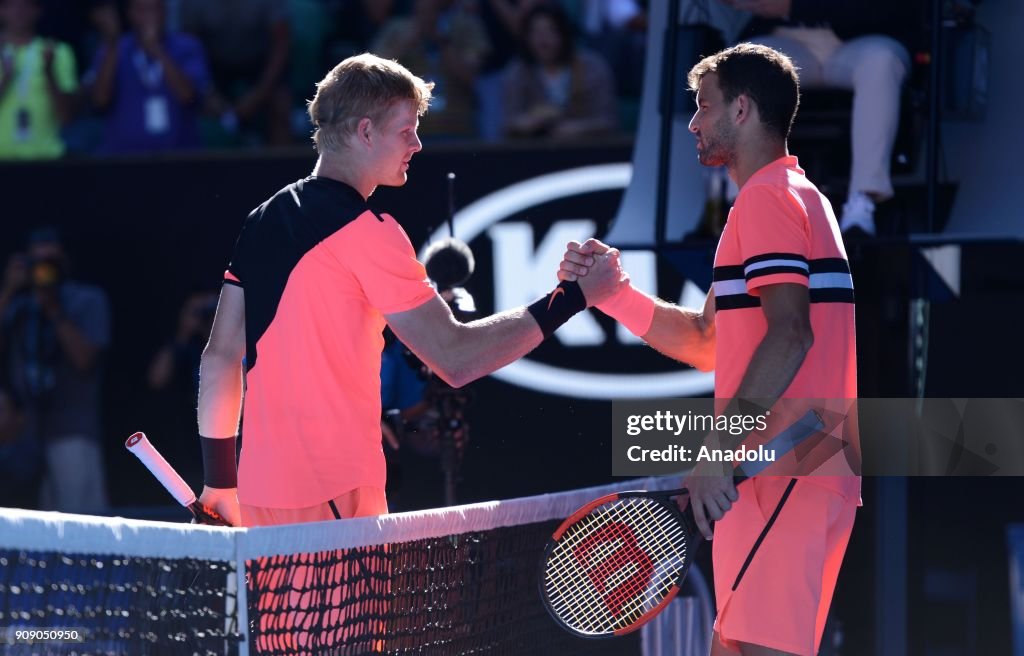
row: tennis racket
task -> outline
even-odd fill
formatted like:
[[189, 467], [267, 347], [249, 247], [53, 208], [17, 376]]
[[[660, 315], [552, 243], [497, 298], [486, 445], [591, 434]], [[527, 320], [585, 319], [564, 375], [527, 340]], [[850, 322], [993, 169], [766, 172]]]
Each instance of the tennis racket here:
[[[559, 526], [545, 548], [541, 561], [540, 589], [543, 603], [554, 620], [570, 633], [589, 638], [621, 636], [636, 630], [655, 616], [677, 595], [703, 538], [697, 528], [691, 505], [683, 512], [672, 499], [686, 492], [686, 488], [660, 492], [631, 491], [609, 494], [584, 505]], [[765, 448], [774, 450], [777, 456], [788, 452], [825, 427], [821, 417], [812, 410], [791, 426], [764, 444]], [[743, 462], [734, 479], [737, 484], [759, 473], [773, 463], [765, 461]]]
[[127, 439], [125, 445], [128, 450], [137, 456], [147, 468], [177, 501], [191, 512], [193, 516], [193, 523], [217, 526], [231, 526], [231, 524], [215, 511], [199, 502], [192, 490], [189, 486], [149, 441], [144, 433], [136, 432]]

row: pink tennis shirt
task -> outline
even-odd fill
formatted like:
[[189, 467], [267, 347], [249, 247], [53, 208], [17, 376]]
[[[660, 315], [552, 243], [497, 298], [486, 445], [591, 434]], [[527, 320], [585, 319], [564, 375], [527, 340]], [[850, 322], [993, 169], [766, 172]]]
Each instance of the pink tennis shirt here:
[[244, 288], [247, 370], [238, 492], [240, 503], [271, 508], [301, 508], [320, 504], [358, 487], [384, 487], [386, 472], [380, 429], [381, 405], [380, 372], [385, 314], [410, 310], [436, 296], [404, 230], [390, 215], [373, 213], [358, 192], [341, 182], [312, 176], [288, 186], [251, 213], [239, 237], [224, 282]]
[[[815, 341], [782, 398], [831, 400], [830, 405], [845, 409], [857, 394], [854, 297], [852, 274], [831, 204], [805, 176], [795, 156], [785, 156], [761, 168], [745, 183], [731, 210], [715, 255], [713, 290], [715, 295], [717, 343], [715, 397], [721, 399], [734, 397], [756, 349], [767, 333], [767, 323], [761, 307], [760, 289], [768, 285], [790, 283], [809, 287], [810, 321]], [[845, 498], [859, 496], [860, 482], [849, 465], [848, 454], [841, 452], [816, 469], [815, 474], [806, 480], [840, 492]]]

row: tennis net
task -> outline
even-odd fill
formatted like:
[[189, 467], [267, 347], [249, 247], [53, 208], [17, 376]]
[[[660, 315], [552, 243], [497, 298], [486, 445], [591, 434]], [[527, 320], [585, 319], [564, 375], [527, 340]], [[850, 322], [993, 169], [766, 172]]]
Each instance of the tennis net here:
[[661, 481], [647, 479], [597, 488], [412, 513], [295, 526], [231, 529], [0, 509], [0, 650], [7, 654], [494, 654], [640, 654], [639, 636], [601, 641], [580, 639], [560, 630], [542, 607], [538, 590], [538, 563], [543, 546], [560, 521], [589, 500], [616, 490], [664, 487]]

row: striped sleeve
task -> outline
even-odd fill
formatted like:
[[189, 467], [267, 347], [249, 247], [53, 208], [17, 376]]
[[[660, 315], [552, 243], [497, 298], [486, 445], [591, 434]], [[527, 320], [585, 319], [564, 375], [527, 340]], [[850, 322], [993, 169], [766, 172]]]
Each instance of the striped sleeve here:
[[799, 202], [783, 190], [767, 185], [756, 185], [741, 192], [736, 202], [736, 216], [740, 217], [737, 227], [742, 260], [742, 274], [748, 293], [756, 295], [759, 287], [773, 284], [792, 283], [809, 286], [811, 245], [810, 230], [807, 214]]

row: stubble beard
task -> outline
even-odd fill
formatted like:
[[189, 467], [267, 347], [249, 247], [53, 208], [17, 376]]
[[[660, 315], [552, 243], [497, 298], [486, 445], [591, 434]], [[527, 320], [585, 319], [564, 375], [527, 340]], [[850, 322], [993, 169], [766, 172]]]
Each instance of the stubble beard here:
[[736, 141], [735, 132], [729, 124], [724, 119], [717, 122], [713, 127], [713, 133], [703, 138], [704, 148], [699, 153], [699, 162], [703, 165], [709, 167], [730, 167], [735, 161], [735, 145]]

